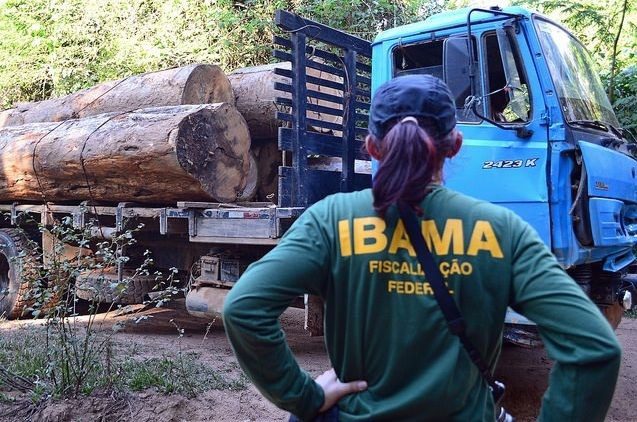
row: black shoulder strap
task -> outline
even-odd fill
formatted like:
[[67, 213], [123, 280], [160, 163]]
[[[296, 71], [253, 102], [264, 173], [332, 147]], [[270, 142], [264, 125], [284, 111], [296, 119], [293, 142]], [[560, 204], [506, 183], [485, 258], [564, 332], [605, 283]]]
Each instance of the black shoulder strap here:
[[479, 370], [482, 376], [492, 388], [496, 388], [496, 382], [491, 375], [488, 367], [477, 350], [470, 341], [466, 335], [465, 324], [464, 320], [457, 306], [446, 285], [443, 281], [441, 272], [434, 262], [432, 255], [425, 243], [422, 232], [415, 214], [409, 206], [403, 203], [399, 203], [398, 206], [400, 216], [404, 223], [411, 242], [415, 249], [419, 261], [424, 270], [427, 279], [434, 293], [434, 295], [452, 333], [457, 336], [473, 362]]

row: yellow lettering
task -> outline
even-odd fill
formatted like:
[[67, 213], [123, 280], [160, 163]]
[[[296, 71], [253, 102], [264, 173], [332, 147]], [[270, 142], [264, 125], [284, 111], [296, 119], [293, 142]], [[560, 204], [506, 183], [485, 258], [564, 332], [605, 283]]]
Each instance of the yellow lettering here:
[[464, 255], [464, 240], [462, 220], [458, 219], [449, 219], [446, 220], [442, 236], [439, 233], [436, 227], [434, 220], [425, 220], [422, 224], [422, 232], [428, 247], [434, 250], [437, 255], [445, 255], [449, 254], [450, 245], [452, 246], [453, 254], [460, 255]]
[[433, 291], [429, 283], [424, 283], [423, 288], [425, 294], [428, 295], [433, 295]]
[[[390, 293], [412, 295], [432, 295], [434, 294], [433, 290], [428, 282], [401, 281], [393, 280], [389, 280], [387, 283], [387, 292]], [[451, 294], [455, 294], [453, 290], [449, 289]]]
[[404, 225], [402, 221], [403, 220], [399, 220], [393, 235], [388, 252], [391, 254], [395, 254], [399, 248], [406, 249], [410, 256], [415, 256], [416, 254], [414, 249], [406, 233]]
[[339, 242], [340, 242], [341, 256], [344, 257], [351, 256], [352, 252], [351, 244], [350, 229], [350, 225], [348, 220], [341, 220], [338, 222]]
[[354, 218], [353, 223], [354, 253], [357, 254], [364, 254], [380, 252], [386, 248], [387, 244], [387, 238], [384, 233], [386, 226], [386, 224], [383, 219], [376, 217], [365, 217], [363, 218]]
[[488, 221], [478, 220], [475, 224], [467, 252], [467, 255], [476, 256], [480, 250], [488, 251], [493, 258], [503, 258], [503, 254], [500, 246], [491, 225]]
[[413, 294], [415, 291], [415, 284], [416, 283], [407, 281], [406, 283], [405, 281], [405, 293], [408, 294]]
[[392, 262], [390, 261], [384, 261], [383, 264], [383, 268], [382, 272], [385, 273], [387, 273], [391, 272], [392, 268]]
[[410, 274], [410, 267], [408, 263], [407, 262], [403, 262], [400, 269], [400, 274]]
[[380, 264], [380, 261], [374, 260], [370, 260], [368, 264], [369, 266], [369, 271], [370, 273], [377, 272], [379, 268]]
[[422, 295], [424, 294], [423, 289], [423, 283], [416, 283], [416, 294], [418, 295]]
[[400, 263], [395, 261], [393, 261], [392, 264], [392, 272], [396, 274], [399, 274], [400, 272]]

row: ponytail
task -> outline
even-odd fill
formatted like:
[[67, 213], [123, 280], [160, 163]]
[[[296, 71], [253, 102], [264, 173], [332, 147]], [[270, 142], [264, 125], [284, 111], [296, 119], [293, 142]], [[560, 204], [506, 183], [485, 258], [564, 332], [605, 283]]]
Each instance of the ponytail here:
[[374, 198], [374, 208], [380, 216], [384, 217], [388, 208], [399, 200], [406, 203], [416, 210], [420, 210], [419, 205], [427, 193], [427, 189], [437, 171], [439, 170], [443, 160], [440, 156], [432, 138], [417, 122], [415, 118], [408, 118], [398, 122], [388, 131], [381, 141], [370, 135], [381, 156], [378, 170], [374, 176], [372, 189]]

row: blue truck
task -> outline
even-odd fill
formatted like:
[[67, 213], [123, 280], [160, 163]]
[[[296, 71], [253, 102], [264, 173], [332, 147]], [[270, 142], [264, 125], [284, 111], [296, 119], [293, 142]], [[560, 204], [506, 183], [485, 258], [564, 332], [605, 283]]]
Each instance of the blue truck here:
[[[277, 11], [275, 20], [282, 33], [274, 37], [274, 57], [291, 64], [277, 69], [279, 131], [278, 146], [282, 156], [278, 174], [278, 196], [273, 203], [224, 204], [184, 202], [168, 207], [148, 207], [129, 203], [95, 207], [60, 204], [0, 204], [16, 225], [21, 213], [39, 214], [42, 225], [51, 224], [54, 218], [67, 214], [78, 228], [95, 215], [113, 223], [108, 232], [119, 233], [129, 219], [145, 223], [146, 229], [138, 240], [139, 247], [151, 249], [158, 268], [175, 268], [188, 274], [187, 310], [195, 316], [212, 317], [218, 313], [226, 293], [247, 265], [267, 252], [306, 207], [332, 193], [369, 188], [375, 165], [361, 149], [365, 137], [370, 100], [375, 88], [387, 80], [409, 74], [432, 74], [446, 81], [455, 97], [458, 125], [465, 137], [461, 153], [445, 167], [446, 184], [455, 190], [507, 207], [532, 224], [566, 270], [591, 297], [615, 327], [626, 309], [630, 309], [636, 284], [633, 270], [637, 240], [637, 145], [620, 126], [585, 48], [567, 29], [545, 17], [518, 7], [486, 9], [468, 8], [434, 15], [425, 21], [384, 31], [370, 42], [285, 11]], [[531, 322], [509, 311], [505, 339], [527, 346], [539, 343]], [[304, 297], [293, 304], [306, 309], [306, 327], [314, 334], [322, 334], [322, 306], [318, 298]], [[18, 255], [25, 242], [7, 227], [2, 232], [2, 256]], [[0, 283], [22, 286], [11, 258], [0, 261]], [[145, 293], [144, 280], [136, 280], [129, 301], [141, 300]], [[124, 280], [125, 268], [119, 267], [101, 282]], [[2, 302], [3, 312], [15, 313], [20, 298]], [[113, 295], [102, 294], [100, 301], [116, 300]]]
[[[280, 129], [280, 148], [292, 147], [296, 154], [288, 175], [295, 183], [289, 194], [297, 205], [306, 206], [328, 193], [322, 176], [307, 169], [304, 158], [310, 154], [336, 155], [328, 149], [339, 145], [342, 168], [339, 190], [359, 189], [369, 182], [355, 172], [355, 159], [364, 159], [359, 152], [364, 130], [369, 94], [387, 80], [409, 74], [430, 74], [445, 80], [455, 97], [458, 125], [464, 136], [464, 145], [458, 157], [448, 163], [445, 169], [446, 184], [451, 188], [511, 209], [531, 224], [567, 271], [600, 307], [613, 326], [617, 326], [624, 310], [631, 307], [635, 284], [630, 269], [634, 261], [637, 238], [637, 162], [634, 155], [637, 146], [629, 133], [621, 129], [586, 49], [567, 29], [543, 16], [519, 7], [485, 9], [469, 8], [434, 15], [424, 21], [383, 31], [370, 43], [285, 12], [278, 12], [276, 23], [291, 36], [289, 40], [274, 39], [290, 52], [275, 51], [276, 57], [294, 62], [290, 85], [279, 87], [293, 94], [292, 112], [282, 116], [292, 127]], [[305, 110], [330, 114], [335, 111], [314, 104], [306, 99], [337, 100], [307, 89], [305, 77], [304, 67], [331, 72], [343, 78], [343, 130], [331, 139], [327, 135], [307, 132], [307, 122]], [[507, 316], [509, 340], [528, 345], [537, 340], [527, 328], [531, 322], [511, 311]], [[327, 190], [334, 190], [337, 184], [335, 180]]]

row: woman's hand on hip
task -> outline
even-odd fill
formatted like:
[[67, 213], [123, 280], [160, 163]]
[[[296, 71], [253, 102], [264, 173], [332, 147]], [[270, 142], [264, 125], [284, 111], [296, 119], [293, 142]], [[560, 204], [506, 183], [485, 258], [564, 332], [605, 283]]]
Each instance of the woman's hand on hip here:
[[339, 380], [333, 368], [316, 377], [315, 382], [321, 386], [324, 392], [324, 404], [319, 410], [319, 412], [324, 412], [333, 406], [343, 397], [350, 394], [364, 391], [367, 387], [367, 382], [362, 380], [344, 383]]

